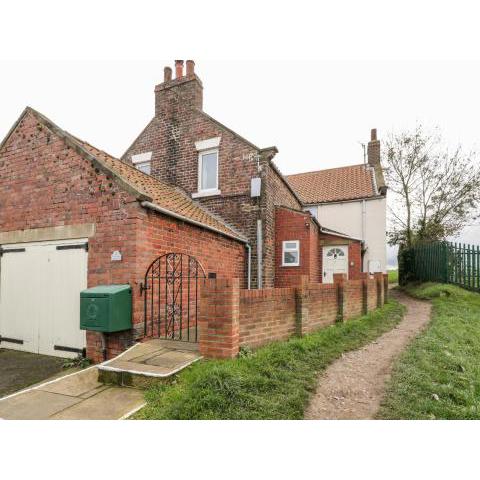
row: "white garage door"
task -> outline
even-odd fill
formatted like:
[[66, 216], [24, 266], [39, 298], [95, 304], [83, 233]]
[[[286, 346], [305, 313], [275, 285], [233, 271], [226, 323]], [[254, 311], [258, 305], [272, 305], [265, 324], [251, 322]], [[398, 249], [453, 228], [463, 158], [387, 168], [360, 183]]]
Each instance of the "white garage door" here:
[[85, 332], [79, 329], [79, 292], [87, 287], [87, 239], [50, 242], [27, 243], [11, 245], [3, 245], [0, 260], [0, 332], [1, 340], [0, 347], [62, 357], [75, 357], [86, 345]]

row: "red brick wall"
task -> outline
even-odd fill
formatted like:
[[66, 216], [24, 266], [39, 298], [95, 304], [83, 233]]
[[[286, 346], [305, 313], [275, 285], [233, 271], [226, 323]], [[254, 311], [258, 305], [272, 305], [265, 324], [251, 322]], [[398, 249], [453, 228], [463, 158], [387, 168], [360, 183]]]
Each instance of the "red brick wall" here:
[[377, 284], [375, 279], [374, 276], [368, 275], [368, 281], [367, 279], [368, 284], [367, 289], [368, 287], [368, 301], [367, 299], [368, 310], [372, 310], [376, 308], [377, 304]]
[[[263, 287], [270, 287], [274, 286], [275, 264], [275, 232], [274, 213], [275, 205], [285, 205], [294, 208], [301, 208], [299, 203], [265, 156], [259, 149], [201, 111], [203, 100], [203, 89], [197, 76], [191, 76], [158, 85], [156, 89], [156, 115], [127, 150], [123, 157], [124, 161], [130, 161], [132, 155], [152, 151], [152, 175], [160, 179], [176, 185], [190, 194], [198, 191], [198, 153], [195, 147], [196, 141], [217, 137], [221, 137], [219, 149], [219, 182], [220, 196], [206, 197], [197, 199], [200, 203], [235, 227], [247, 237], [252, 247], [252, 287], [257, 287], [257, 220], [262, 220], [263, 250]], [[260, 197], [250, 198], [251, 177], [262, 177], [262, 189]]]
[[262, 220], [264, 245], [263, 246], [264, 288], [279, 286], [276, 282], [277, 267], [282, 258], [278, 256], [276, 240], [277, 229], [276, 222], [276, 207], [288, 207], [297, 210], [302, 210], [302, 206], [286, 185], [272, 164], [267, 163], [263, 166], [262, 175], [262, 181], [265, 186], [262, 198]]
[[[294, 288], [280, 288], [240, 292], [239, 315], [240, 328], [239, 344], [254, 347], [258, 347], [273, 341], [284, 340], [299, 331], [303, 333], [309, 333], [333, 324], [338, 320], [339, 310], [337, 284], [327, 284], [312, 283]], [[343, 285], [343, 322], [363, 314], [363, 291], [362, 280], [344, 280]], [[377, 308], [377, 292], [375, 280], [368, 278], [368, 311]], [[299, 300], [303, 305], [302, 319], [299, 324], [298, 314], [299, 310], [298, 305]]]
[[233, 358], [238, 354], [239, 348], [239, 301], [240, 291], [238, 279], [208, 279], [202, 287], [200, 294], [201, 299], [200, 306], [199, 331], [200, 335], [200, 353], [206, 357], [213, 358]]
[[[120, 189], [111, 177], [101, 172], [76, 152], [65, 144], [63, 140], [36, 120], [30, 112], [22, 120], [5, 145], [0, 153], [0, 232], [89, 223], [96, 223], [96, 235], [89, 239], [88, 268], [88, 287], [109, 283], [134, 283], [137, 279], [135, 270], [136, 258], [136, 234], [139, 207], [134, 198]], [[112, 336], [108, 346], [110, 355], [122, 350], [131, 342], [131, 332], [123, 332]], [[94, 334], [87, 334], [87, 341], [90, 355], [95, 357], [92, 347], [101, 345], [100, 338]], [[123, 258], [121, 262], [111, 262], [110, 254], [115, 250], [121, 250]]]
[[[275, 242], [275, 287], [280, 287], [291, 286], [297, 284], [299, 275], [307, 275], [312, 282], [319, 281], [318, 235], [318, 228], [311, 218], [310, 214], [295, 211], [285, 208], [277, 208], [275, 214], [276, 237]], [[297, 239], [300, 243], [300, 266], [282, 266], [282, 251], [283, 241], [292, 241]]]
[[304, 331], [311, 332], [318, 329], [336, 323], [338, 309], [337, 300], [337, 290], [335, 284], [317, 284], [319, 283], [309, 285], [309, 312], [308, 321], [305, 326]]
[[[356, 280], [361, 278], [362, 269], [361, 252], [361, 242], [353, 242], [349, 244], [348, 256], [349, 254], [349, 280]], [[351, 265], [353, 261], [354, 265]]]
[[221, 137], [219, 148], [219, 187], [221, 195], [195, 199], [200, 203], [232, 225], [247, 237], [252, 247], [252, 272], [253, 286], [256, 286], [257, 271], [256, 222], [261, 216], [261, 197], [251, 198], [250, 194], [251, 178], [260, 176], [255, 157], [261, 152], [253, 146], [193, 107], [191, 101], [178, 101], [182, 97], [196, 97], [200, 93], [193, 88], [199, 82], [195, 79], [184, 83], [180, 82], [173, 88], [157, 92], [157, 102], [156, 115], [122, 157], [126, 161], [131, 161], [131, 155], [152, 151], [152, 176], [180, 187], [189, 194], [196, 193], [198, 189], [198, 152], [195, 147], [195, 142], [216, 137]]
[[[0, 152], [0, 232], [88, 223], [96, 223], [96, 233], [89, 241], [88, 268], [88, 286], [115, 283], [128, 283], [132, 285], [135, 330], [108, 335], [107, 349], [109, 357], [116, 355], [130, 345], [134, 337], [143, 336], [143, 299], [139, 293], [139, 286], [150, 263], [161, 254], [173, 251], [195, 255], [208, 272], [215, 272], [220, 276], [239, 277], [243, 286], [245, 277], [245, 248], [241, 243], [202, 229], [144, 209], [133, 197], [119, 188], [112, 177], [103, 173], [78, 153], [66, 145], [64, 141], [37, 121], [33, 114], [27, 114], [20, 123]], [[100, 334], [87, 332], [88, 355], [96, 361], [102, 360]], [[122, 262], [111, 262], [111, 253], [118, 249], [122, 254]]]
[[[345, 298], [344, 313], [346, 318], [350, 318], [362, 315], [363, 311], [363, 299], [362, 295], [363, 291], [362, 283], [362, 279], [356, 279], [347, 281], [344, 286], [345, 292]], [[374, 296], [374, 292], [369, 292], [369, 296]]]
[[250, 290], [244, 290], [240, 292], [240, 344], [253, 347], [257, 347], [273, 340], [284, 340], [295, 334], [295, 322], [296, 318], [295, 303], [295, 288], [276, 288], [274, 289]]

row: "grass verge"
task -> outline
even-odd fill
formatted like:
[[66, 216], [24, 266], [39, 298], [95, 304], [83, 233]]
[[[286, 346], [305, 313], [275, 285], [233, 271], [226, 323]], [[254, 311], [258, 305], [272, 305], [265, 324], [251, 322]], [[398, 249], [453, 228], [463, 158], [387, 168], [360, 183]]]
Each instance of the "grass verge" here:
[[388, 270], [388, 281], [390, 284], [394, 283], [398, 283], [398, 270]]
[[363, 317], [331, 326], [301, 338], [293, 338], [288, 341], [272, 343], [238, 359], [215, 361], [203, 361], [195, 364], [178, 375], [173, 384], [155, 386], [146, 392], [147, 406], [135, 415], [135, 419], [302, 419], [310, 396], [314, 390], [319, 373], [344, 352], [359, 348], [395, 326], [402, 319], [404, 308], [397, 302], [392, 300], [383, 307]]
[[378, 417], [386, 419], [480, 419], [480, 295], [451, 285], [426, 283], [419, 285], [410, 285], [405, 290], [411, 295], [420, 299], [428, 299], [432, 301], [432, 320], [427, 330], [414, 340], [399, 358], [394, 366], [393, 373]]

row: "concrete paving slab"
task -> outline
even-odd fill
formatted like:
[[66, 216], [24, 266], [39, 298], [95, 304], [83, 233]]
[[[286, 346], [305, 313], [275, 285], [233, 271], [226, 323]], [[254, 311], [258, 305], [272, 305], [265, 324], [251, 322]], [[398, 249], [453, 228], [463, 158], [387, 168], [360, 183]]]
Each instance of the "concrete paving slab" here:
[[[144, 363], [150, 359], [151, 358], [166, 352], [170, 350], [163, 348], [161, 348], [161, 349], [153, 351], [144, 355], [140, 355], [140, 356], [129, 359], [128, 360], [137, 363]], [[123, 360], [127, 360], [123, 358], [125, 357], [121, 357], [122, 359]]]
[[173, 351], [167, 351], [144, 361], [148, 365], [153, 365], [162, 367], [167, 368], [177, 368], [182, 365], [187, 364], [199, 357], [195, 352]]
[[84, 393], [80, 395], [80, 398], [85, 399], [90, 398], [90, 397], [99, 393], [108, 388], [109, 388], [108, 385], [100, 384], [102, 385], [94, 389]]
[[118, 419], [127, 413], [142, 406], [145, 402], [143, 393], [141, 391], [129, 388], [115, 387], [110, 387], [100, 393], [52, 416], [51, 419], [56, 420], [73, 420], [77, 419], [92, 420], [113, 420]]
[[53, 382], [40, 387], [42, 391], [72, 396], [80, 396], [103, 386], [98, 380], [98, 371], [94, 367], [80, 372], [75, 375], [65, 378], [60, 381]]
[[[99, 370], [104, 371], [125, 372], [125, 373], [164, 378], [171, 376], [201, 358], [198, 349], [198, 345], [183, 342], [159, 339], [153, 339], [146, 342], [137, 344], [132, 347], [125, 353], [99, 366]], [[126, 383], [126, 385], [134, 385], [131, 383]], [[123, 384], [124, 378], [119, 384]]]
[[37, 420], [46, 419], [57, 413], [82, 401], [82, 399], [74, 397], [38, 390], [31, 390], [24, 393], [5, 399], [0, 402], [0, 418], [5, 419], [14, 419]]
[[164, 348], [162, 344], [156, 340], [152, 340], [147, 342], [142, 343], [138, 343], [121, 355], [122, 360], [130, 360], [134, 358], [158, 351]]

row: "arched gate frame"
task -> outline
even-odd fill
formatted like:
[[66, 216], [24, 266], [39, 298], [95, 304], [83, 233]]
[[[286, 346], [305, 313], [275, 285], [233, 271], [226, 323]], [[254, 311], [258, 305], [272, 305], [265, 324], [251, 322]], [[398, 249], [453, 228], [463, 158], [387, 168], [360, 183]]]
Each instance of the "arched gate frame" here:
[[188, 342], [198, 342], [198, 326], [199, 292], [200, 284], [206, 277], [205, 271], [200, 263], [194, 256], [178, 253], [167, 253], [157, 258], [147, 269], [142, 290], [144, 294], [144, 335], [148, 336]]

